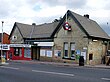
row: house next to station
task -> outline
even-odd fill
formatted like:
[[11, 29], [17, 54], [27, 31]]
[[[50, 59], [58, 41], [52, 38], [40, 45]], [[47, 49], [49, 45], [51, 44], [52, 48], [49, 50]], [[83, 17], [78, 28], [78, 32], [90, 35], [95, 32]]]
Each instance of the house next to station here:
[[[2, 33], [0, 33], [0, 60], [2, 55], [3, 56], [7, 59], [8, 59], [10, 48], [10, 40], [7, 38], [9, 38], [9, 34], [8, 34], [4, 32]], [[2, 51], [1, 52], [1, 50], [2, 50]]]

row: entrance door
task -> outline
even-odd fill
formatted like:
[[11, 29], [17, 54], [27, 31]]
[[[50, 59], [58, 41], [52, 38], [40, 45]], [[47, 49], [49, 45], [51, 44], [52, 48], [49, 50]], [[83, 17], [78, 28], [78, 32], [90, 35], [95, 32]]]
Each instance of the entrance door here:
[[40, 60], [40, 47], [32, 47], [32, 60]]

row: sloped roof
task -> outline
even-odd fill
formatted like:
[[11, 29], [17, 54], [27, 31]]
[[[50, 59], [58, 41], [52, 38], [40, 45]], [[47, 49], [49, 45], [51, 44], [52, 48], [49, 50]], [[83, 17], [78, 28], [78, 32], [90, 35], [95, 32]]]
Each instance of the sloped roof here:
[[[67, 16], [71, 16], [72, 18], [77, 24], [85, 34], [89, 37], [93, 37], [105, 39], [110, 39], [110, 38], [106, 32], [97, 24], [98, 23], [88, 18], [75, 13], [69, 10], [67, 12]], [[64, 22], [66, 18], [66, 13], [58, 25], [55, 30], [52, 34], [53, 37], [59, 28]]]
[[[47, 23], [39, 25], [32, 25], [24, 24], [16, 22], [16, 24], [20, 31], [24, 39], [25, 38], [31, 38], [29, 37], [34, 38], [46, 38], [51, 36], [51, 35], [55, 29], [58, 23], [59, 22]], [[33, 33], [32, 31], [33, 29]], [[31, 35], [31, 33], [32, 33], [32, 34]]]
[[[14, 25], [14, 26], [10, 35], [11, 38], [11, 36], [15, 26], [17, 26], [23, 38], [31, 38], [29, 37], [34, 38], [47, 38], [54, 37], [54, 36], [59, 29], [60, 28], [62, 28], [62, 26], [61, 26], [64, 22], [66, 18], [66, 13], [63, 18], [62, 18], [60, 22], [47, 23], [39, 25], [34, 25], [36, 26], [32, 25], [24, 24], [16, 22]], [[94, 37], [104, 39], [109, 39], [110, 41], [110, 38], [104, 30], [94, 21], [85, 17], [75, 13], [69, 10], [67, 12], [67, 16], [71, 16], [73, 19], [85, 34], [89, 37]], [[32, 32], [32, 37], [31, 35]]]
[[110, 38], [106, 32], [99, 26], [97, 22], [90, 19], [86, 17], [82, 16], [70, 11], [72, 14], [78, 21], [86, 31], [89, 35], [89, 36], [101, 38], [110, 39]]

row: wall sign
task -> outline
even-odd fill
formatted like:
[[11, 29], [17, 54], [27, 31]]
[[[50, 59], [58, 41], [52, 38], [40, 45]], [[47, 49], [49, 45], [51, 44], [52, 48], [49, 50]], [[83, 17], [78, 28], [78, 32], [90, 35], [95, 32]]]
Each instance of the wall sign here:
[[82, 51], [81, 54], [81, 56], [84, 56], [84, 60], [86, 60], [86, 51]]
[[10, 45], [6, 44], [2, 44], [2, 46], [0, 43], [0, 50], [10, 50]]
[[56, 57], [60, 57], [61, 55], [61, 50], [56, 50], [55, 49], [54, 54]]
[[64, 30], [66, 30], [71, 31], [71, 27], [68, 22], [65, 22], [63, 25]]
[[29, 47], [30, 49], [31, 45], [29, 44], [10, 44], [10, 47]]

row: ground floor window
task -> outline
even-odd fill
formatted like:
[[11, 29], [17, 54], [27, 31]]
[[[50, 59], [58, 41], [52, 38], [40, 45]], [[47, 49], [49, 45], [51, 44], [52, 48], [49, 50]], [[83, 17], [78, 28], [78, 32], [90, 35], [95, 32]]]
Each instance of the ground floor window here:
[[75, 43], [70, 43], [70, 47], [71, 59], [75, 59]]
[[52, 50], [46, 49], [41, 49], [40, 52], [40, 56], [51, 57], [52, 57]]
[[29, 58], [31, 58], [31, 49], [29, 48], [25, 48], [24, 51], [24, 57]]
[[19, 47], [17, 48], [18, 47], [14, 48], [14, 55], [17, 56], [21, 56], [22, 54], [22, 48]]
[[71, 59], [75, 59], [76, 52], [75, 49], [75, 42], [69, 42], [71, 43], [65, 42], [64, 43], [64, 57], [63, 58]]
[[64, 44], [64, 57], [67, 58], [68, 56], [68, 43], [66, 41]]

